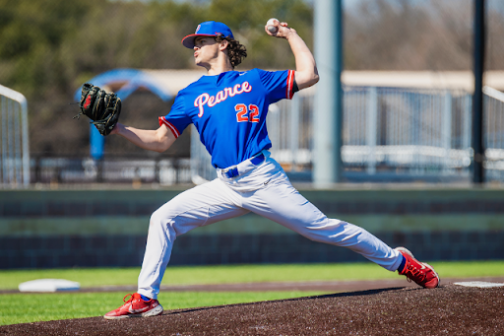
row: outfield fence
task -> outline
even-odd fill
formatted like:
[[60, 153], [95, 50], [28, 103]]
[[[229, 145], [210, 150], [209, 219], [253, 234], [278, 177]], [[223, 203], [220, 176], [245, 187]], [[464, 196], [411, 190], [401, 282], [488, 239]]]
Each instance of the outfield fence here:
[[0, 85], [0, 136], [1, 140], [0, 173], [0, 187], [6, 187], [11, 188], [28, 186], [30, 182], [28, 129], [27, 102], [24, 96], [20, 93], [6, 87]]
[[[471, 135], [472, 95], [464, 90], [453, 90], [344, 86], [343, 93], [344, 110], [343, 119], [343, 145], [342, 149], [343, 175], [346, 180], [353, 181], [397, 182], [404, 181], [450, 182], [470, 180], [472, 158]], [[294, 179], [311, 180], [313, 144], [313, 92], [296, 94], [291, 101], [284, 100], [271, 106], [268, 116], [268, 131], [273, 144], [272, 155]], [[504, 182], [504, 93], [485, 86], [484, 118], [485, 122], [485, 165], [487, 182]], [[192, 136], [191, 167], [194, 183], [215, 178], [215, 170], [210, 164], [210, 157], [200, 142], [198, 132], [193, 128]]]

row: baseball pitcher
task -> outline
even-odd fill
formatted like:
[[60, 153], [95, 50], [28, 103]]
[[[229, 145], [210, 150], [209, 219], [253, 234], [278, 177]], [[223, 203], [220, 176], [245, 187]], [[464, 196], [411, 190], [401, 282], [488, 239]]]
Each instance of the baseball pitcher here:
[[182, 45], [193, 50], [195, 63], [207, 69], [207, 74], [179, 92], [169, 114], [159, 117], [160, 128], [153, 130], [143, 130], [116, 123], [101, 127], [116, 134], [147, 150], [162, 152], [169, 148], [189, 124], [194, 124], [200, 135], [200, 139], [212, 157], [212, 163], [217, 171], [218, 178], [183, 192], [159, 208], [151, 216], [146, 249], [138, 284], [138, 291], [124, 298], [125, 303], [121, 307], [106, 314], [107, 319], [154, 316], [162, 313], [163, 309], [157, 299], [161, 282], [176, 238], [190, 230], [251, 212], [263, 216], [312, 240], [348, 248], [390, 271], [398, 271], [424, 288], [436, 288], [440, 282], [439, 277], [432, 267], [415, 259], [407, 249], [401, 247], [393, 249], [362, 228], [340, 220], [328, 218], [296, 190], [291, 184], [282, 168], [270, 155], [271, 144], [266, 125], [268, 106], [282, 99], [291, 99], [296, 92], [316, 84], [319, 79], [314, 57], [302, 39], [287, 23], [270, 20], [265, 28], [266, 34], [279, 39], [287, 40], [295, 57], [296, 69], [270, 72], [259, 69], [240, 71], [233, 70], [246, 56], [246, 48], [234, 39], [232, 31], [225, 24], [211, 21], [201, 23], [194, 33], [183, 38]]

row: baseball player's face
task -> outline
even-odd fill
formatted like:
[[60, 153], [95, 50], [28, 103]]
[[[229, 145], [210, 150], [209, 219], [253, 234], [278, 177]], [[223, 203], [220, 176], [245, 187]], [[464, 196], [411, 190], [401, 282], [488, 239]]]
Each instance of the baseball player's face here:
[[204, 66], [210, 63], [214, 59], [218, 58], [219, 47], [219, 43], [216, 42], [215, 38], [211, 37], [197, 37], [195, 40], [194, 52], [194, 56], [196, 65], [200, 66]]

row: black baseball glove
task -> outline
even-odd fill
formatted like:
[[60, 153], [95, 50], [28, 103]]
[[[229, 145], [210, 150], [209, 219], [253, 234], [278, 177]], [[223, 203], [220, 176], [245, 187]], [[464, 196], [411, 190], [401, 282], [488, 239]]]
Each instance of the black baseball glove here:
[[107, 93], [98, 87], [88, 83], [85, 83], [82, 88], [82, 94], [80, 104], [81, 111], [78, 116], [83, 114], [90, 118], [95, 126], [102, 135], [107, 136], [113, 129], [118, 121], [121, 110], [121, 100], [113, 93]]

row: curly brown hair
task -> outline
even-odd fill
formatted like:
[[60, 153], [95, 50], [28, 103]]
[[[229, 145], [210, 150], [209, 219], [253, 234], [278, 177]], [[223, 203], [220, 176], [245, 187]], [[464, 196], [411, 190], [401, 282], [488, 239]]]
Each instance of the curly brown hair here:
[[240, 64], [242, 61], [247, 55], [246, 47], [243, 45], [239, 43], [239, 41], [233, 39], [228, 36], [228, 37], [217, 36], [216, 39], [217, 43], [227, 39], [228, 43], [227, 49], [230, 62], [233, 68]]

